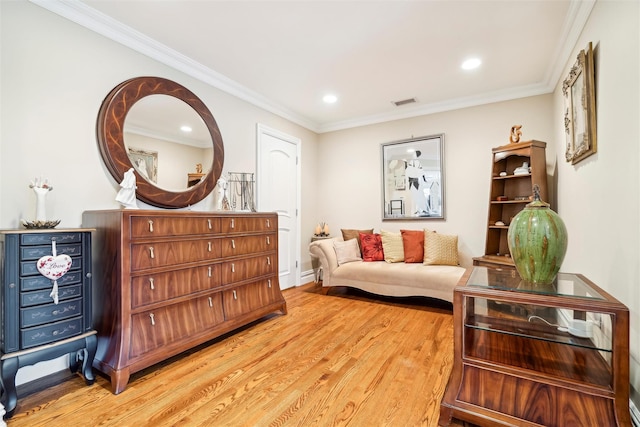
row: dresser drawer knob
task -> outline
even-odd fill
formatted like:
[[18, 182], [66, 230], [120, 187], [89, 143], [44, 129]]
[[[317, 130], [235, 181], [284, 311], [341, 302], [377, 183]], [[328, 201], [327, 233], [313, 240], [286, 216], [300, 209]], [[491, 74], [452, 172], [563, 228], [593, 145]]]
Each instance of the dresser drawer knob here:
[[154, 284], [154, 278], [149, 278], [150, 288], [152, 290], [154, 290], [155, 289]]
[[211, 219], [207, 219], [208, 227], [211, 231], [212, 228], [212, 224]]
[[212, 243], [210, 242], [208, 242], [208, 252], [211, 252], [212, 250]]
[[271, 280], [272, 279], [268, 279], [268, 288], [271, 288], [272, 287]]
[[212, 268], [210, 265], [208, 268], [208, 277], [212, 277]]
[[149, 232], [153, 233], [154, 231], [153, 226], [153, 222], [152, 220], [148, 220], [149, 228]]
[[154, 249], [153, 247], [149, 247], [150, 257], [152, 259], [156, 258], [155, 257], [154, 253]]
[[232, 238], [231, 243], [232, 249], [235, 249], [236, 248], [235, 244], [235, 240], [233, 239]]
[[268, 236], [267, 235], [266, 240], [267, 245], [270, 245], [270, 236]]
[[233, 294], [234, 300], [235, 300], [239, 299], [237, 298], [237, 294], [236, 290], [233, 290]]
[[233, 262], [231, 265], [231, 272], [234, 273], [235, 273], [235, 265]]
[[230, 226], [232, 230], [233, 229], [235, 228], [235, 221], [233, 217], [231, 220]]
[[212, 298], [210, 297], [208, 297], [208, 302], [210, 307], [214, 307], [213, 306]]
[[151, 321], [151, 325], [154, 326], [155, 326], [155, 320], [154, 315], [155, 314], [151, 313], [149, 315]]
[[267, 259], [267, 265], [271, 265], [271, 262], [270, 257], [265, 258]]
[[270, 219], [266, 219], [266, 224], [267, 228], [270, 228]]

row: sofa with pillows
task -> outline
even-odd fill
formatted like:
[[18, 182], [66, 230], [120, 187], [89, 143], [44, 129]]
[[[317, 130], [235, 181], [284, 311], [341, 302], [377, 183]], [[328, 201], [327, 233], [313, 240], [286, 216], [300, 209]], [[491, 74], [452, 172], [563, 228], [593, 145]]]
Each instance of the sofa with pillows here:
[[342, 229], [342, 237], [311, 242], [309, 249], [311, 256], [318, 258], [322, 269], [322, 286], [326, 288], [338, 286], [350, 287], [385, 296], [423, 296], [453, 302], [453, 290], [466, 269], [458, 265], [458, 236], [438, 233], [428, 230], [402, 230], [398, 232], [381, 231], [375, 234], [372, 229], [362, 230]]

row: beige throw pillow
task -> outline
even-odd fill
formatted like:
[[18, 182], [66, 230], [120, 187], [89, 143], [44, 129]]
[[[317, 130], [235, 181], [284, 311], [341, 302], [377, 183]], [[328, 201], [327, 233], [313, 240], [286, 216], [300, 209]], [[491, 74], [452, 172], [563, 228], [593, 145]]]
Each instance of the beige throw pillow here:
[[458, 265], [458, 235], [448, 235], [437, 233], [431, 233], [425, 232], [424, 237], [424, 265]]
[[381, 234], [382, 243], [384, 255], [384, 260], [389, 263], [402, 262], [404, 261], [404, 256], [403, 239], [401, 233], [395, 233], [381, 230], [380, 234]]
[[338, 265], [341, 265], [349, 262], [360, 261], [362, 260], [357, 242], [354, 238], [346, 241], [334, 241], [333, 245], [336, 253]]
[[350, 240], [351, 239], [355, 239], [357, 243], [360, 256], [362, 256], [361, 245], [359, 234], [362, 233], [369, 234], [373, 234], [373, 229], [365, 229], [361, 230], [355, 229], [341, 229], [342, 236], [344, 241]]

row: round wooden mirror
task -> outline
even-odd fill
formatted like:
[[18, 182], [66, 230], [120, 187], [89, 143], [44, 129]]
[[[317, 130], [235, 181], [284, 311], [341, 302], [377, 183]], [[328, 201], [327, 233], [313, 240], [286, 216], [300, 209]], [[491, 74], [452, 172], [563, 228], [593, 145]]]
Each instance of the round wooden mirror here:
[[[139, 77], [125, 81], [114, 88], [104, 100], [99, 111], [97, 127], [97, 138], [100, 151], [108, 170], [117, 182], [121, 182], [126, 172], [133, 168], [136, 175], [136, 195], [139, 200], [154, 206], [168, 208], [180, 208], [195, 204], [205, 198], [214, 188], [222, 172], [224, 160], [224, 147], [220, 131], [213, 116], [207, 107], [196, 95], [176, 82], [158, 77]], [[150, 150], [141, 150], [125, 143], [126, 125], [128, 115], [137, 102], [154, 95], [163, 95], [175, 98], [190, 107], [200, 118], [208, 132], [207, 141], [211, 146], [198, 149], [207, 153], [202, 158], [207, 159], [211, 164], [193, 162], [192, 170], [178, 171], [184, 178], [184, 189], [179, 189], [175, 185], [163, 186], [158, 178], [164, 171], [158, 165], [159, 152]], [[174, 148], [163, 156], [170, 163], [170, 167], [165, 166], [166, 174], [175, 172], [177, 159], [188, 156], [177, 155], [179, 151], [194, 150], [185, 144], [184, 149]], [[147, 140], [164, 140], [162, 144], [173, 138], [158, 136], [155, 131], [147, 129], [143, 132]], [[158, 129], [167, 121], [158, 117]], [[147, 161], [148, 170], [140, 166]], [[198, 180], [192, 181], [195, 175], [202, 175]], [[181, 141], [171, 141], [178, 143], [175, 147], [180, 147]], [[176, 104], [174, 100], [166, 105]], [[180, 116], [171, 113], [167, 116]]]

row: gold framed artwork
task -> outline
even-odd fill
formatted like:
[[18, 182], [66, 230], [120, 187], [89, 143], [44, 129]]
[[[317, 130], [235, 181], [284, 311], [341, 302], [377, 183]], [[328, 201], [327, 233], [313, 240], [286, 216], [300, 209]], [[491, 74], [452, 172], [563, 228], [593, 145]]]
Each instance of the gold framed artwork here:
[[132, 163], [141, 176], [153, 183], [157, 183], [158, 163], [158, 152], [155, 151], [143, 150], [135, 148], [129, 148], [128, 155]]
[[595, 70], [593, 50], [591, 41], [585, 50], [581, 50], [577, 57], [576, 63], [572, 67], [562, 86], [565, 103], [564, 123], [567, 140], [565, 157], [567, 162], [574, 164], [597, 152], [596, 123], [595, 80]]

